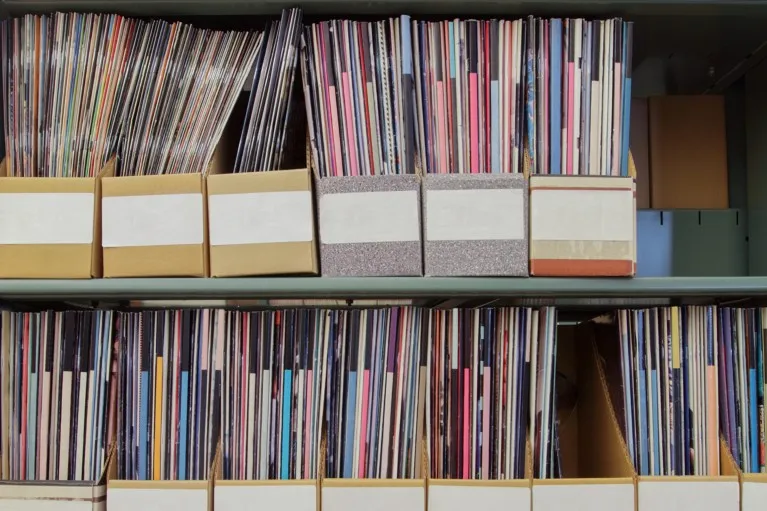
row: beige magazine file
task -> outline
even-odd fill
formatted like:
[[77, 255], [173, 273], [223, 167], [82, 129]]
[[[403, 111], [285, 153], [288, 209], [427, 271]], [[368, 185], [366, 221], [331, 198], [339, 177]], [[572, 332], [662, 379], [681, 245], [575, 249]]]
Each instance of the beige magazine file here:
[[222, 480], [221, 455], [216, 465], [213, 498], [213, 508], [217, 511], [246, 511], [250, 510], [265, 511], [318, 511], [318, 505], [320, 498], [320, 490], [319, 479], [295, 480]]
[[[207, 205], [205, 200], [206, 190], [206, 176], [200, 173], [116, 177], [104, 178], [102, 186], [102, 239], [104, 270], [104, 277], [206, 277], [209, 272]], [[220, 174], [225, 165], [222, 141], [217, 148], [208, 166], [206, 175]]]
[[107, 481], [106, 498], [108, 511], [211, 511], [213, 507], [213, 487], [214, 483], [213, 470], [217, 462], [217, 452], [210, 471], [209, 479], [194, 481], [190, 480], [180, 481], [148, 480], [142, 481], [117, 479], [117, 455], [113, 456], [107, 474]]
[[102, 178], [114, 175], [114, 158], [105, 165], [96, 177], [89, 178], [65, 177], [58, 178], [36, 177], [8, 177], [5, 161], [0, 163], [0, 278], [74, 278], [85, 279], [102, 276], [100, 204]]
[[107, 472], [115, 455], [114, 449], [110, 449], [104, 469], [100, 478], [94, 481], [18, 481], [0, 480], [0, 509], [11, 511], [106, 511], [106, 496]]
[[529, 200], [530, 274], [534, 276], [561, 277], [634, 276], [636, 269], [636, 172], [633, 162], [633, 157], [629, 154], [629, 176], [561, 175], [531, 175], [529, 184], [530, 194]]
[[[560, 511], [577, 510], [606, 511], [634, 511], [636, 506], [635, 489], [635, 473], [619, 428], [614, 416], [607, 392], [606, 379], [596, 359], [596, 351], [585, 327], [560, 327], [558, 332], [557, 369], [567, 380], [573, 382], [574, 390], [571, 405], [560, 413], [560, 447], [563, 479], [533, 479], [533, 511]], [[567, 401], [564, 396], [560, 394], [559, 401]]]
[[[767, 474], [763, 473], [739, 473], [741, 485], [741, 507], [742, 511], [763, 511], [767, 506]], [[728, 448], [724, 447], [727, 452], [727, 456], [732, 459]], [[735, 467], [734, 461], [731, 461], [733, 467]]]
[[279, 170], [260, 172], [213, 174], [207, 178], [207, 201], [210, 253], [210, 276], [218, 277], [278, 275], [297, 274], [317, 274], [319, 270], [315, 231], [310, 148], [307, 143], [306, 168], [291, 170]]
[[525, 479], [512, 480], [475, 480], [435, 479], [427, 478], [427, 511], [465, 511], [471, 509], [486, 511], [530, 511], [531, 505], [532, 453], [527, 441], [525, 457]]
[[420, 463], [416, 462], [417, 468], [423, 477], [416, 479], [348, 479], [324, 478], [326, 445], [324, 440], [320, 462], [320, 472], [323, 476], [320, 481], [321, 493], [321, 501], [319, 509], [326, 511], [423, 511], [427, 510], [426, 499], [426, 455], [425, 444], [422, 440]]

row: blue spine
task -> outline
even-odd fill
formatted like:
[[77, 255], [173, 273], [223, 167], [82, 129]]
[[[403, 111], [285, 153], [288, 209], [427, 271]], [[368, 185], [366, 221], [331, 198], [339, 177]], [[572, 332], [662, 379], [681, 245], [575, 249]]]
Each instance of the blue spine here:
[[290, 440], [291, 418], [292, 388], [292, 370], [284, 370], [284, 377], [283, 409], [282, 414], [282, 431], [281, 440], [282, 440], [280, 465], [281, 471], [281, 479], [289, 479], [290, 453]]
[[354, 477], [352, 469], [353, 467], [354, 438], [355, 424], [357, 375], [356, 372], [350, 372], [348, 379], [346, 414], [346, 425], [345, 438], [343, 446], [344, 453], [343, 464], [343, 478], [349, 478]]
[[657, 371], [653, 369], [651, 372], [652, 402], [652, 406], [656, 413], [652, 424], [653, 432], [653, 448], [655, 463], [652, 471], [652, 475], [659, 476], [660, 475], [661, 458], [660, 445], [660, 430], [659, 425], [660, 417], [656, 414], [660, 414], [659, 393], [657, 377]]
[[562, 115], [561, 108], [562, 86], [562, 24], [561, 19], [552, 19], [550, 26], [551, 45], [550, 48], [550, 127], [550, 174], [561, 174], [561, 125]]

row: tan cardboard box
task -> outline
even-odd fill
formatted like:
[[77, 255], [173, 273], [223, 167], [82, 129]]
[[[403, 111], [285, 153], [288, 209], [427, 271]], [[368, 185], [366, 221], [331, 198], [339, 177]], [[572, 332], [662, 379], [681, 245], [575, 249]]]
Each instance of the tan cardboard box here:
[[210, 251], [210, 275], [214, 277], [276, 275], [285, 274], [318, 274], [318, 261], [315, 233], [311, 173], [309, 169], [298, 169], [263, 172], [210, 175], [207, 181], [207, 196]]
[[0, 163], [0, 278], [77, 278], [84, 279], [102, 276], [100, 202], [102, 178], [114, 175], [114, 159], [94, 178], [50, 178], [8, 177], [5, 163]]

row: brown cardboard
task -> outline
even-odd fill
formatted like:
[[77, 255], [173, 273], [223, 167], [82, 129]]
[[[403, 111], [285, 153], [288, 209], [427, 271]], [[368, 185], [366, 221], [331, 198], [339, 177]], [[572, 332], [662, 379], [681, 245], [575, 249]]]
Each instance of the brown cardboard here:
[[633, 511], [636, 504], [635, 473], [609, 402], [606, 380], [596, 359], [596, 350], [592, 348], [588, 330], [559, 327], [557, 369], [577, 390], [577, 401], [559, 409], [560, 429], [560, 451], [562, 459], [563, 479], [533, 479], [533, 511], [548, 511], [572, 509], [618, 510]]
[[[205, 180], [202, 174], [176, 174], [166, 175], [119, 177], [104, 178], [102, 185], [102, 202], [111, 197], [139, 197], [180, 194], [199, 195], [203, 206], [203, 212], [199, 219], [189, 219], [189, 221], [202, 223], [202, 242], [194, 244], [135, 246], [107, 246], [103, 247], [104, 277], [149, 277], [172, 276], [202, 277], [208, 275], [207, 226], [207, 216], [205, 212]], [[108, 226], [105, 219], [104, 236], [106, 244]], [[163, 218], [157, 218], [157, 222], [162, 222]]]
[[647, 98], [632, 98], [631, 103], [630, 132], [630, 150], [633, 157], [636, 168], [637, 209], [648, 209], [651, 207], [650, 194], [650, 168], [648, 110], [648, 102]]
[[[46, 198], [53, 194], [93, 193], [93, 234], [91, 243], [31, 243], [27, 244], [5, 243], [0, 238], [0, 278], [66, 278], [85, 279], [102, 276], [100, 208], [101, 184], [102, 178], [114, 175], [114, 160], [110, 160], [95, 178], [82, 178], [8, 177], [5, 162], [0, 163], [0, 194], [40, 194], [41, 209], [50, 203]], [[55, 211], [51, 211], [51, 217], [55, 216]]]
[[[308, 168], [278, 171], [212, 175], [207, 178], [207, 195], [210, 250], [210, 275], [214, 277], [274, 275], [287, 274], [317, 274], [318, 270], [311, 173]], [[249, 223], [223, 225], [216, 222], [216, 205], [212, 200], [213, 196], [227, 195], [234, 200], [241, 194], [263, 194], [263, 198], [292, 196], [298, 197], [301, 208], [295, 208], [291, 211], [275, 210], [273, 222], [252, 216]], [[275, 235], [266, 242], [243, 242]], [[295, 235], [296, 229], [305, 234], [297, 236], [304, 239], [297, 242]], [[286, 237], [278, 241], [280, 230]], [[246, 200], [260, 200], [250, 195]], [[236, 231], [230, 230], [236, 225], [241, 225]], [[282, 204], [296, 204], [294, 200]], [[221, 232], [229, 229], [229, 233]]]
[[651, 208], [656, 209], [690, 208], [695, 209], [725, 209], [729, 206], [724, 96], [706, 95], [702, 96], [658, 96], [649, 99], [649, 137], [651, 184]]

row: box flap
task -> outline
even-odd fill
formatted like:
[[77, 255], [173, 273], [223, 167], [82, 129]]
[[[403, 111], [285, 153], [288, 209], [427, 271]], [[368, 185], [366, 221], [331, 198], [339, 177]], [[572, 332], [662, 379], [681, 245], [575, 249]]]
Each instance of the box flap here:
[[104, 177], [102, 184], [102, 197], [117, 197], [150, 195], [187, 194], [202, 193], [202, 186], [203, 178], [202, 174], [175, 174], [171, 175], [134, 176], [120, 177]]
[[311, 178], [308, 169], [296, 169], [294, 170], [287, 170], [264, 172], [210, 175], [207, 179], [209, 195], [228, 194], [239, 194], [260, 192], [311, 191]]
[[640, 477], [638, 484], [638, 511], [740, 511], [740, 489], [737, 477], [687, 477]]
[[214, 509], [221, 511], [241, 511], [245, 502], [258, 502], [258, 507], [266, 510], [317, 511], [317, 494], [315, 484], [309, 481], [231, 481], [224, 485], [217, 482], [214, 494]]
[[620, 479], [595, 479], [535, 480], [533, 484], [532, 497], [532, 511], [560, 511], [564, 509], [582, 511], [635, 511], [635, 488], [632, 478], [622, 478]]
[[425, 486], [425, 480], [366, 480], [356, 479], [348, 480], [337, 479], [333, 480], [324, 480], [322, 484], [322, 511], [358, 511], [363, 509], [367, 511], [423, 511], [426, 505]]

